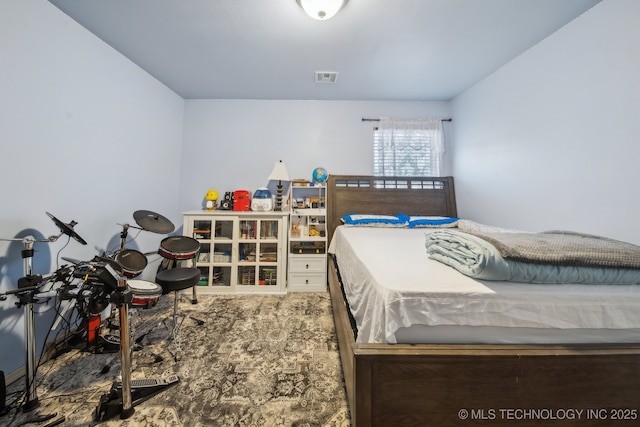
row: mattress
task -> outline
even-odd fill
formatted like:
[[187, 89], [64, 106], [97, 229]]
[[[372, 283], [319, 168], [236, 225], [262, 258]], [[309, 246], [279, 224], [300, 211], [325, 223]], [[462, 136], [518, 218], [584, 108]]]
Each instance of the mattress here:
[[425, 234], [433, 229], [340, 226], [336, 229], [328, 251], [335, 256], [349, 306], [358, 330], [356, 343], [393, 343], [402, 342], [421, 343], [563, 343], [640, 342], [640, 285], [574, 284], [535, 284], [479, 280], [463, 275], [451, 267], [429, 258], [425, 248]]

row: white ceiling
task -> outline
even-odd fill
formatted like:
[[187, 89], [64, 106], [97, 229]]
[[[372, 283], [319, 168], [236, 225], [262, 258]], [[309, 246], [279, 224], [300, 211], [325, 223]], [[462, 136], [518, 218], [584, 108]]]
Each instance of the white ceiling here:
[[[49, 0], [54, 5], [184, 98], [225, 99], [407, 100], [434, 101], [450, 100], [521, 53], [542, 40], [602, 0], [350, 0], [337, 16], [327, 21], [317, 21], [307, 17], [294, 0]], [[315, 71], [334, 71], [339, 73], [336, 84], [314, 83]]]

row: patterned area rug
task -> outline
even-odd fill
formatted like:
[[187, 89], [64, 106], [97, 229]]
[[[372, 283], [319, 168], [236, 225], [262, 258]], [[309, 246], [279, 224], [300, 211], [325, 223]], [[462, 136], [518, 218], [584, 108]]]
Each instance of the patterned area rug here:
[[[181, 324], [178, 350], [171, 339], [171, 322], [162, 322], [172, 316], [173, 297], [162, 296], [156, 307], [144, 310], [138, 309], [130, 315], [134, 340], [139, 340], [142, 348], [132, 354], [132, 379], [161, 378], [177, 375], [179, 380], [175, 385], [134, 406], [135, 413], [123, 421], [118, 415], [104, 422], [96, 422], [93, 417], [100, 401], [120, 375], [120, 353], [98, 354], [72, 349], [37, 369], [39, 407], [26, 413], [16, 409], [0, 418], [0, 425], [16, 425], [41, 415], [56, 413], [65, 417], [64, 426], [246, 426], [348, 427], [350, 422], [329, 297], [329, 293], [292, 293], [285, 296], [248, 295], [236, 296], [199, 296], [196, 306], [184, 300], [178, 306], [187, 316]], [[22, 388], [22, 380], [10, 387]]]

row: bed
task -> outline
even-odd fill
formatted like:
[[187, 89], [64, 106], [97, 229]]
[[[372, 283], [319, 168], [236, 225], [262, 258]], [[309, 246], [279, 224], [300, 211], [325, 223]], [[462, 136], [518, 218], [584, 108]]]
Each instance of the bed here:
[[[342, 364], [353, 426], [398, 426], [541, 425], [584, 426], [607, 425], [635, 425], [638, 421], [640, 406], [640, 340], [637, 329], [629, 328], [628, 334], [611, 342], [591, 342], [580, 337], [561, 336], [551, 343], [537, 344], [535, 340], [507, 344], [485, 343], [481, 334], [479, 339], [455, 338], [447, 342], [452, 332], [445, 329], [443, 334], [425, 343], [407, 343], [369, 342], [358, 333], [356, 323], [346, 300], [341, 278], [349, 273], [338, 269], [335, 256], [331, 256], [329, 264], [329, 284]], [[331, 243], [343, 216], [352, 212], [386, 215], [394, 215], [398, 213], [453, 217], [457, 215], [453, 178], [405, 178], [331, 175], [328, 182], [327, 217], [327, 235]], [[634, 292], [626, 311], [633, 317]], [[395, 338], [383, 333], [381, 338], [392, 342]]]

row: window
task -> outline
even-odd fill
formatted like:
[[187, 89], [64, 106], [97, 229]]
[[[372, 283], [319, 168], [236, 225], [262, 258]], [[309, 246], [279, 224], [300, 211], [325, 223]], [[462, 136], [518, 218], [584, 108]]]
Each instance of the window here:
[[374, 130], [373, 176], [417, 176], [434, 177], [441, 176], [441, 166], [444, 149], [442, 125], [442, 121], [438, 119], [400, 120], [382, 118], [378, 128]]

